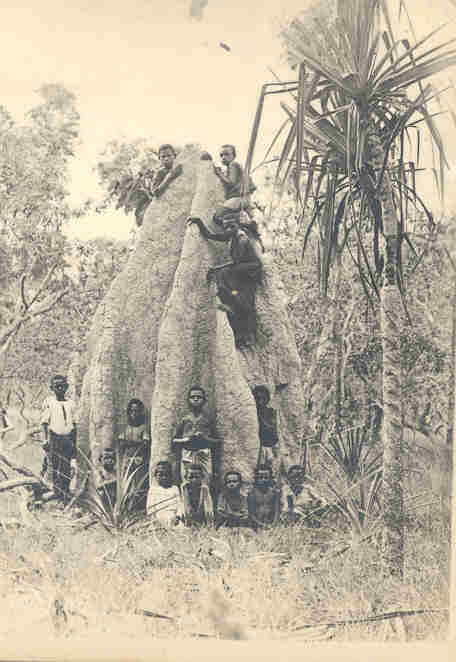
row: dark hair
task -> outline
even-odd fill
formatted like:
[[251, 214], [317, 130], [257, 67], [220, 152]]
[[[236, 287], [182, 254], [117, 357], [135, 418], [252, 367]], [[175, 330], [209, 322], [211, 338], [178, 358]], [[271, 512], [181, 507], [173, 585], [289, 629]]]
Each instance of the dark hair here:
[[139, 406], [139, 408], [143, 410], [144, 412], [145, 406], [144, 408], [144, 403], [140, 400], [136, 398], [132, 398], [128, 403], [127, 407], [127, 411], [129, 411], [131, 406], [131, 405], [135, 404]]
[[231, 149], [233, 152], [234, 157], [236, 157], [236, 149], [234, 145], [230, 144], [225, 144], [221, 146], [222, 150], [224, 148], [231, 148]]
[[262, 250], [264, 253], [264, 246], [259, 231], [257, 222], [255, 220], [251, 220], [251, 221], [247, 223], [241, 221], [239, 227], [244, 230], [247, 234], [252, 236], [255, 239], [261, 244]]
[[270, 473], [271, 479], [273, 476], [273, 472], [271, 466], [270, 466], [267, 464], [259, 464], [255, 469], [255, 476], [261, 471], [267, 471]]
[[194, 386], [190, 387], [187, 393], [187, 398], [189, 398], [191, 393], [194, 391], [200, 391], [204, 396], [205, 401], [206, 399], [206, 393], [204, 389], [201, 386], [197, 385], [192, 385]]
[[174, 148], [171, 144], [161, 144], [158, 150], [158, 154], [160, 157], [160, 153], [166, 149], [172, 151], [174, 155], [175, 156], [176, 156], [176, 152]]
[[170, 462], [165, 460], [166, 461], [161, 461], [157, 462], [154, 471], [154, 473], [160, 468], [168, 470], [171, 474], [172, 472], [172, 467]]
[[264, 385], [256, 385], [252, 390], [252, 392], [255, 398], [262, 393], [266, 395], [267, 397], [267, 403], [269, 403], [270, 399], [270, 393], [268, 388]]
[[301, 465], [294, 465], [290, 466], [287, 472], [288, 477], [289, 475], [292, 471], [298, 471], [301, 473], [305, 474], [305, 467]]
[[63, 375], [58, 374], [54, 376], [53, 376], [51, 380], [51, 386], [58, 382], [63, 382], [67, 384], [68, 384], [68, 382], [67, 377]]
[[238, 476], [240, 482], [242, 483], [242, 476], [240, 472], [236, 470], [230, 470], [225, 472], [223, 481], [226, 482], [228, 476], [230, 475], [234, 475]]

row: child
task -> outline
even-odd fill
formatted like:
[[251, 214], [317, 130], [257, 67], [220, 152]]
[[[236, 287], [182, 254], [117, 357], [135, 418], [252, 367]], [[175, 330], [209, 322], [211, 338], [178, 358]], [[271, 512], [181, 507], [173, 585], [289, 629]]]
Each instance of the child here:
[[71, 461], [76, 453], [76, 438], [75, 403], [70, 399], [66, 399], [65, 395], [68, 388], [68, 383], [66, 377], [61, 375], [56, 375], [52, 378], [50, 387], [54, 395], [47, 397], [43, 404], [41, 420], [44, 432], [45, 447], [48, 446], [48, 460], [52, 475], [52, 484], [58, 498], [62, 499], [65, 505], [70, 499], [69, 487], [71, 479]]
[[217, 508], [216, 528], [223, 526], [231, 527], [250, 526], [248, 512], [247, 498], [241, 493], [242, 481], [242, 477], [240, 472], [236, 471], [227, 471], [224, 477], [224, 487], [218, 501]]
[[276, 524], [278, 520], [280, 512], [280, 493], [274, 488], [272, 468], [269, 465], [261, 464], [255, 469], [254, 486], [248, 495], [248, 513], [255, 528], [264, 528]]
[[206, 395], [204, 389], [199, 386], [192, 386], [188, 392], [188, 400], [189, 411], [183, 418], [177, 428], [175, 437], [172, 442], [177, 458], [178, 472], [182, 478], [185, 474], [186, 467], [193, 464], [199, 464], [203, 471], [205, 483], [209, 485], [214, 477], [216, 465], [216, 450], [218, 443], [213, 426], [203, 411], [206, 401]]
[[179, 164], [174, 168], [174, 161], [176, 157], [176, 153], [171, 144], [164, 144], [159, 147], [158, 155], [162, 167], [156, 172], [152, 184], [151, 196], [160, 197], [172, 181], [182, 174], [183, 168], [181, 164]]
[[151, 444], [149, 430], [149, 425], [144, 404], [141, 400], [134, 398], [128, 402], [126, 413], [127, 423], [119, 435], [118, 442], [121, 470], [121, 476], [133, 474], [129, 486], [129, 497], [131, 510], [142, 511], [146, 509], [148, 486], [149, 462]]
[[277, 419], [277, 415], [276, 410], [268, 406], [270, 399], [270, 394], [268, 388], [263, 385], [258, 385], [252, 391], [256, 404], [259, 429], [259, 433], [260, 445], [258, 463], [273, 466], [274, 460], [278, 458], [277, 447], [278, 442]]
[[233, 212], [238, 212], [245, 210], [250, 218], [252, 215], [252, 209], [250, 203], [250, 195], [257, 189], [250, 178], [247, 185], [247, 190], [244, 190], [244, 172], [240, 164], [235, 160], [236, 156], [236, 150], [234, 145], [222, 145], [220, 153], [221, 160], [225, 168], [225, 172], [219, 167], [214, 167], [214, 172], [220, 180], [224, 188], [225, 196], [225, 202], [222, 207], [218, 208], [214, 217], [215, 223], [220, 223], [225, 216]]
[[203, 481], [203, 471], [200, 465], [194, 464], [186, 467], [185, 481], [182, 486], [183, 512], [183, 518], [186, 526], [200, 526], [210, 524], [214, 521], [214, 508], [212, 498], [208, 487]]
[[176, 526], [181, 520], [183, 514], [181, 496], [179, 488], [173, 484], [172, 475], [172, 468], [170, 462], [166, 461], [161, 461], [157, 463], [154, 473], [154, 477], [157, 483], [152, 484], [149, 490], [147, 501], [147, 514], [151, 516], [166, 528]]
[[159, 198], [173, 180], [183, 173], [183, 169], [181, 163], [174, 168], [174, 162], [176, 155], [174, 148], [169, 144], [164, 144], [159, 147], [158, 155], [161, 166], [152, 177], [150, 169], [143, 173], [139, 173], [139, 179], [134, 183], [129, 195], [129, 199], [134, 193], [137, 204], [135, 213], [137, 227], [141, 227], [143, 223], [145, 212], [153, 197]]
[[287, 476], [288, 480], [288, 486], [284, 486], [282, 493], [282, 504], [283, 518], [286, 523], [290, 523], [305, 522], [311, 526], [320, 526], [319, 517], [321, 510], [322, 501], [312, 489], [309, 479], [306, 479], [304, 467], [298, 465], [294, 465], [289, 468]]

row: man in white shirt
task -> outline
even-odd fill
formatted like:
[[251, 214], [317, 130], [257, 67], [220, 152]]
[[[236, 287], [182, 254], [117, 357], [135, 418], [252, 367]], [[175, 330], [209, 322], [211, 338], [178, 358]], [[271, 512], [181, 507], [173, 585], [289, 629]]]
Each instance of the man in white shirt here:
[[69, 487], [71, 479], [71, 459], [75, 457], [76, 443], [75, 404], [71, 399], [66, 399], [65, 395], [68, 388], [68, 383], [66, 377], [61, 375], [57, 375], [52, 378], [50, 387], [54, 394], [44, 399], [41, 420], [44, 432], [45, 446], [52, 476], [53, 487], [58, 498], [62, 499], [65, 504], [69, 501], [70, 496]]

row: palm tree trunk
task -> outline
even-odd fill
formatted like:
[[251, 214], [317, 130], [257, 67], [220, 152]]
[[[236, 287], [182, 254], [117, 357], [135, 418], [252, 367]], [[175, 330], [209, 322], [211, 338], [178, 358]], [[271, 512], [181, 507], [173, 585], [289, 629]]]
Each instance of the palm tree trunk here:
[[[400, 343], [401, 333], [401, 314], [403, 304], [397, 282], [398, 224], [392, 196], [391, 184], [388, 172], [385, 172], [378, 193], [382, 208], [383, 231], [386, 244], [383, 284], [381, 290], [381, 332], [383, 356], [383, 478], [383, 540], [382, 557], [384, 573], [401, 577], [403, 573], [404, 553], [403, 500], [403, 469], [402, 384]], [[378, 176], [381, 171], [384, 158], [383, 146], [378, 136], [372, 135], [369, 140], [370, 162]]]
[[340, 291], [342, 275], [342, 259], [341, 252], [336, 248], [337, 253], [336, 260], [337, 267], [334, 300], [333, 339], [335, 345], [334, 368], [335, 394], [335, 404], [334, 408], [335, 416], [335, 428], [337, 432], [340, 432], [342, 425], [342, 401], [343, 361], [343, 345], [342, 322], [342, 304], [340, 298]]

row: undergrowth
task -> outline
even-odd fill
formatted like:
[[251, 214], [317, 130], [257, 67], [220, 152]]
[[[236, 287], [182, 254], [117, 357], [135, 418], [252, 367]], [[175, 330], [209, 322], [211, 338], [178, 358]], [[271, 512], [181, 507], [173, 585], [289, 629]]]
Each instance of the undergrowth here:
[[[202, 636], [229, 638], [305, 638], [310, 630], [299, 630], [302, 625], [319, 625], [403, 609], [433, 608], [442, 611], [403, 618], [408, 640], [440, 640], [446, 634], [447, 579], [442, 570], [445, 566], [447, 532], [434, 522], [430, 529], [417, 522], [407, 530], [405, 575], [403, 581], [382, 579], [378, 551], [371, 541], [353, 546], [353, 541], [324, 526], [318, 529], [280, 527], [268, 532], [234, 531], [219, 529], [157, 531], [145, 520], [126, 530], [113, 533], [89, 519], [73, 520], [70, 514], [55, 511], [30, 514], [28, 521], [0, 527], [0, 606], [3, 616], [0, 635], [4, 638], [24, 630], [63, 637], [110, 631], [130, 637], [149, 636], [167, 638]], [[384, 622], [330, 627], [324, 637], [336, 640], [382, 640], [395, 638], [395, 626], [386, 631]]]

